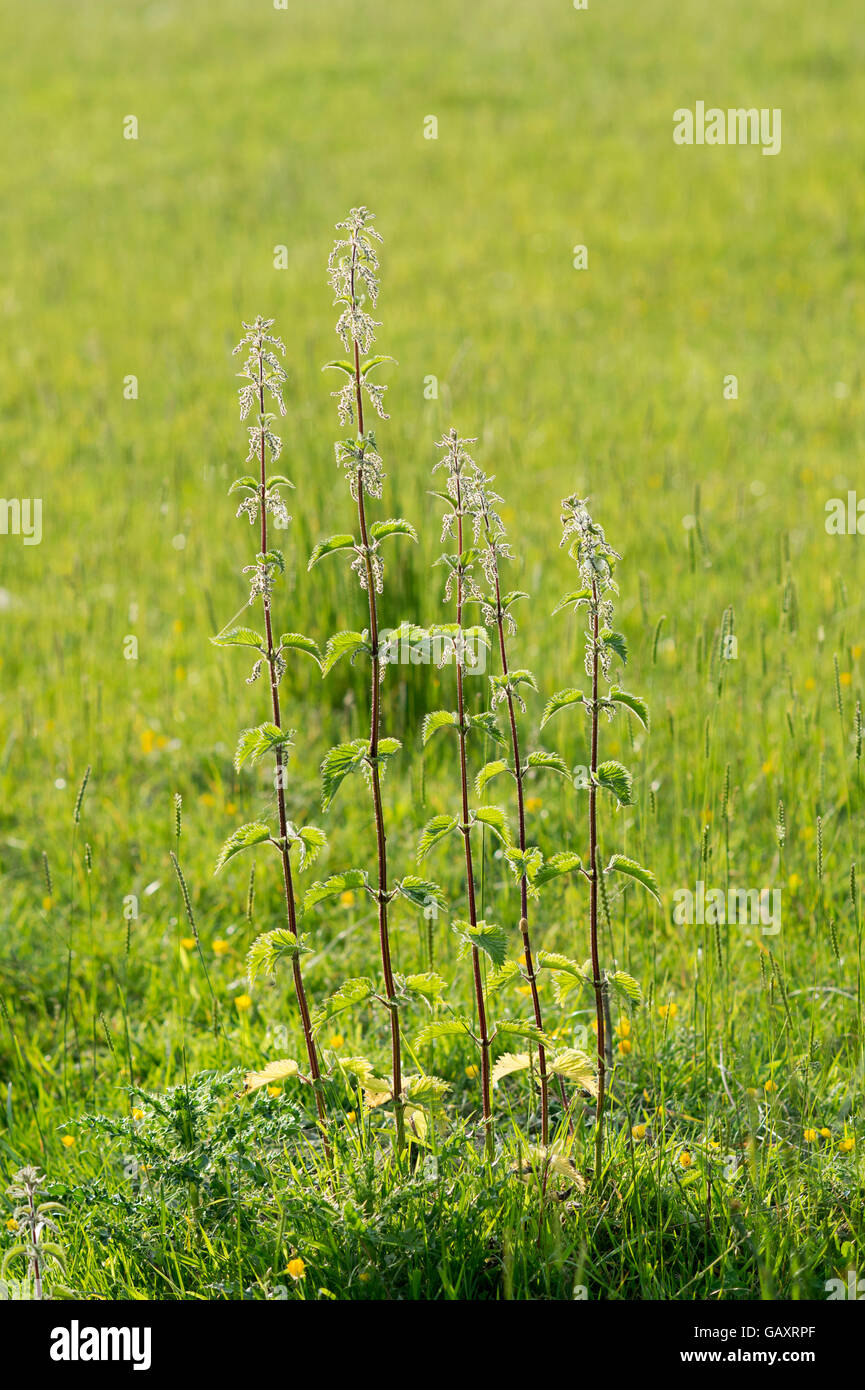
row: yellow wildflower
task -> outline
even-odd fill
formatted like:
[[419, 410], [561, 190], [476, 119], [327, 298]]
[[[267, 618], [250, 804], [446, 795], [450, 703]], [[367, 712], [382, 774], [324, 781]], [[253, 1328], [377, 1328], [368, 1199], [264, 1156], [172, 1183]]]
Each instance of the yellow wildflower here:
[[244, 993], [237, 996], [235, 1001], [236, 1008], [240, 1011], [244, 1011], [249, 1010], [252, 1006], [253, 1001], [250, 995], [246, 993]]
[[287, 1272], [293, 1279], [298, 1280], [304, 1277], [306, 1268], [305, 1263], [300, 1257], [290, 1260], [287, 1266]]

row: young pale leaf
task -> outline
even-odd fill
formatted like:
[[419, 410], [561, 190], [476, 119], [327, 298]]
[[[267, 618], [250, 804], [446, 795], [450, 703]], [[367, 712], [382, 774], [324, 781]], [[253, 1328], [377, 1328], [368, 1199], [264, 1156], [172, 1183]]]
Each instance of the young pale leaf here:
[[580, 690], [573, 688], [569, 688], [558, 692], [550, 699], [545, 707], [541, 721], [541, 730], [554, 715], [563, 709], [573, 705], [582, 703], [584, 698]]
[[380, 354], [372, 357], [364, 362], [361, 367], [361, 376], [365, 377], [370, 370], [385, 362], [396, 363], [396, 360], [392, 356]]
[[325, 1023], [340, 1013], [368, 999], [376, 991], [372, 979], [359, 977], [348, 980], [313, 1011], [311, 1018], [312, 1031], [316, 1031]]
[[491, 1074], [491, 1080], [494, 1087], [505, 1077], [520, 1071], [528, 1069], [531, 1064], [530, 1053], [506, 1053], [499, 1057], [493, 1066]]
[[359, 651], [364, 650], [368, 652], [371, 650], [366, 634], [355, 631], [342, 631], [331, 636], [328, 640], [321, 664], [322, 676], [328, 675], [338, 661], [346, 655], [350, 655], [353, 661]]
[[609, 699], [614, 702], [625, 706], [632, 711], [645, 727], [649, 729], [649, 712], [647, 703], [643, 698], [629, 693], [614, 685], [610, 690]]
[[597, 783], [612, 793], [621, 805], [631, 805], [633, 800], [633, 781], [632, 774], [620, 763], [614, 760], [608, 760], [598, 766], [597, 771]]
[[500, 967], [504, 964], [507, 952], [507, 935], [503, 928], [480, 920], [474, 925], [464, 921], [458, 921], [453, 924], [453, 930], [468, 947], [476, 948], [484, 952], [496, 967]]
[[338, 534], [316, 544], [311, 555], [308, 565], [308, 570], [315, 566], [321, 558], [341, 550], [355, 548], [356, 543], [353, 535], [347, 534]]
[[365, 758], [368, 746], [366, 740], [360, 739], [348, 743], [335, 746], [328, 751], [321, 765], [323, 796], [323, 808], [327, 809], [332, 802], [342, 782], [347, 775], [358, 770]]
[[282, 959], [292, 959], [308, 949], [303, 940], [298, 938], [287, 928], [278, 928], [258, 936], [247, 953], [247, 975], [252, 986], [260, 975], [274, 976], [277, 963]]
[[416, 1104], [423, 1104], [432, 1105], [442, 1100], [451, 1087], [451, 1083], [437, 1076], [430, 1074], [415, 1074], [406, 1079], [406, 1093], [408, 1098]]
[[266, 484], [266, 491], [281, 485], [289, 487], [294, 491], [295, 487], [294, 483], [284, 475], [278, 474], [267, 477]]
[[609, 982], [620, 994], [638, 1004], [643, 996], [639, 983], [630, 975], [626, 972], [620, 970], [606, 976]]
[[572, 591], [562, 597], [553, 610], [553, 615], [557, 614], [564, 609], [568, 607], [578, 608], [583, 603], [589, 602], [591, 598], [591, 588], [583, 588], [583, 589]]
[[234, 480], [228, 490], [228, 495], [232, 495], [236, 491], [242, 488], [255, 492], [260, 489], [260, 480], [251, 475], [244, 475]]
[[322, 663], [322, 655], [317, 643], [310, 638], [298, 633], [283, 633], [280, 639], [280, 647], [308, 654], [320, 668]]
[[656, 878], [652, 871], [641, 866], [631, 859], [619, 854], [614, 854], [604, 872], [617, 872], [636, 880], [661, 904], [661, 897]]
[[516, 1037], [546, 1046], [550, 1045], [547, 1035], [532, 1021], [508, 1020], [496, 1023], [495, 1036]]
[[553, 771], [565, 777], [568, 781], [572, 781], [572, 774], [564, 760], [559, 754], [546, 752], [542, 750], [537, 750], [529, 754], [527, 760], [527, 768], [538, 767]]
[[487, 994], [491, 995], [515, 980], [524, 978], [518, 961], [511, 960], [506, 962], [498, 969], [493, 969], [488, 975], [486, 983]]
[[256, 648], [261, 651], [265, 650], [263, 637], [254, 630], [244, 627], [236, 627], [210, 638], [210, 642], [214, 645], [222, 647], [241, 646]]
[[447, 904], [444, 892], [438, 884], [412, 875], [406, 875], [395, 885], [398, 892], [416, 907], [423, 910], [425, 916], [433, 916], [439, 911], [446, 911]]
[[243, 730], [239, 738], [234, 758], [235, 769], [239, 772], [246, 762], [254, 763], [265, 754], [277, 748], [283, 747], [293, 741], [293, 731], [283, 730], [273, 723], [266, 723], [257, 727]]
[[548, 1063], [552, 1071], [564, 1077], [595, 1097], [598, 1089], [595, 1064], [584, 1052], [573, 1049], [566, 1049], [559, 1053]]
[[420, 1048], [437, 1039], [460, 1037], [472, 1037], [471, 1024], [468, 1019], [460, 1016], [456, 1016], [445, 1019], [438, 1019], [431, 1022], [419, 1031], [415, 1040], [415, 1047]]
[[219, 872], [226, 862], [240, 852], [254, 845], [270, 840], [271, 834], [269, 827], [262, 823], [248, 823], [235, 830], [224, 843], [219, 853], [214, 869], [214, 874]]
[[537, 955], [537, 963], [539, 967], [549, 969], [554, 972], [560, 972], [568, 974], [583, 983], [589, 983], [591, 979], [591, 967], [587, 970], [585, 965], [580, 965], [575, 961], [561, 954], [548, 952], [544, 950], [540, 950]]
[[511, 772], [507, 762], [503, 760], [497, 760], [486, 763], [477, 774], [475, 781], [475, 788], [477, 796], [482, 796], [487, 785], [491, 780], [503, 772]]
[[505, 746], [505, 740], [497, 723], [495, 713], [491, 710], [486, 710], [466, 715], [466, 730], [478, 729], [501, 746]]
[[299, 846], [298, 868], [302, 872], [313, 864], [327, 843], [325, 832], [311, 824], [300, 828], [297, 832], [294, 843]]
[[514, 846], [510, 846], [505, 851], [505, 856], [518, 883], [525, 877], [532, 896], [536, 896], [534, 889], [534, 883], [537, 875], [543, 863], [543, 856], [540, 850], [535, 847], [528, 848], [525, 852]]
[[416, 857], [420, 863], [432, 849], [457, 828], [459, 823], [457, 817], [451, 817], [445, 814], [441, 814], [431, 818], [423, 829], [418, 846]]
[[244, 1079], [242, 1094], [247, 1095], [262, 1088], [298, 1075], [299, 1071], [298, 1063], [290, 1058], [269, 1063], [263, 1070], [248, 1072]]
[[354, 376], [354, 367], [352, 363], [345, 359], [335, 359], [324, 364], [321, 370], [336, 369], [350, 376]]
[[404, 535], [417, 543], [418, 537], [415, 529], [406, 519], [390, 519], [388, 520], [374, 522], [370, 528], [370, 533], [376, 541], [395, 535]]
[[561, 851], [549, 857], [535, 875], [534, 883], [537, 888], [541, 887], [555, 878], [580, 868], [581, 864], [580, 856], [573, 852], [567, 851]]
[[600, 635], [601, 639], [607, 647], [617, 655], [624, 664], [627, 664], [628, 654], [628, 648], [626, 639], [623, 634], [609, 629], [604, 629]]
[[419, 974], [411, 975], [404, 978], [402, 982], [406, 992], [430, 1002], [435, 1001], [442, 993], [446, 987], [446, 983], [442, 977], [434, 972], [426, 972]]
[[498, 839], [506, 846], [511, 843], [511, 837], [504, 811], [500, 807], [490, 806], [476, 809], [472, 814], [474, 822], [479, 823], [491, 829]]
[[436, 732], [444, 728], [457, 728], [459, 723], [459, 716], [455, 711], [437, 710], [428, 713], [424, 718], [422, 728], [422, 746], [425, 748]]
[[367, 887], [367, 876], [366, 871], [359, 869], [349, 869], [343, 872], [329, 877], [326, 881], [313, 883], [307, 890], [303, 900], [305, 912], [326, 900], [351, 890]]

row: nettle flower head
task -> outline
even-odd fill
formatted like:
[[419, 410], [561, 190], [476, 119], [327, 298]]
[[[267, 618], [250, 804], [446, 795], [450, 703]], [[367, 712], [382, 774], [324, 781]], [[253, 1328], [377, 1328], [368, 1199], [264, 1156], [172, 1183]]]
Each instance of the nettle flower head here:
[[454, 537], [454, 524], [458, 517], [471, 514], [468, 502], [473, 474], [480, 471], [464, 446], [478, 442], [475, 438], [461, 438], [455, 428], [451, 428], [435, 446], [445, 451], [442, 457], [433, 465], [433, 474], [443, 467], [447, 472], [446, 491], [453, 504], [453, 508], [444, 515], [441, 542]]
[[[577, 561], [584, 589], [575, 599], [575, 607], [586, 602], [591, 619], [586, 634], [585, 667], [587, 674], [592, 675], [594, 655], [597, 654], [605, 678], [609, 679], [612, 651], [603, 639], [604, 632], [611, 628], [614, 610], [611, 594], [619, 593], [613, 575], [615, 561], [622, 557], [607, 542], [602, 527], [593, 521], [587, 507], [588, 499], [581, 499], [575, 495], [562, 500], [561, 520], [563, 531], [560, 545], [568, 545], [569, 554]], [[601, 637], [596, 641], [594, 635], [594, 619], [596, 613]]]
[[265, 391], [269, 393], [280, 414], [284, 416], [286, 411], [282, 396], [282, 388], [286, 378], [286, 374], [275, 353], [285, 356], [285, 347], [282, 340], [268, 333], [276, 320], [265, 320], [259, 315], [252, 324], [242, 322], [246, 332], [240, 342], [233, 348], [233, 356], [245, 351], [247, 355], [243, 370], [237, 375], [246, 382], [239, 390], [241, 420], [246, 419], [253, 407], [257, 405], [260, 418], [273, 419], [272, 415], [265, 415], [263, 403]]
[[[383, 238], [371, 227], [374, 217], [365, 206], [352, 209], [347, 219], [337, 225], [337, 231], [345, 231], [347, 235], [336, 240], [328, 261], [328, 277], [334, 292], [334, 305], [342, 309], [336, 324], [336, 331], [346, 351], [353, 354], [355, 349], [366, 356], [375, 340], [375, 329], [382, 325], [365, 312], [366, 295], [375, 306], [379, 288], [379, 263], [375, 246]], [[353, 425], [359, 407], [358, 392], [366, 396], [375, 412], [383, 419], [389, 418], [382, 405], [386, 386], [369, 379], [369, 371], [380, 362], [393, 359], [377, 357], [360, 367], [357, 380], [353, 362], [331, 362], [328, 366], [343, 371], [346, 379], [341, 387], [331, 393], [336, 400], [341, 425]]]
[[378, 499], [382, 496], [384, 473], [382, 460], [376, 449], [375, 433], [371, 432], [358, 441], [350, 439], [337, 441], [334, 447], [337, 464], [343, 467], [353, 499], [357, 502], [360, 486], [368, 497]]

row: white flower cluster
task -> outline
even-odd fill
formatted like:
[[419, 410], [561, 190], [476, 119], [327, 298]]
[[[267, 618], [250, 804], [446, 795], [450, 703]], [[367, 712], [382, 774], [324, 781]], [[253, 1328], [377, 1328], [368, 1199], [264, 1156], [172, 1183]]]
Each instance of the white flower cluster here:
[[599, 633], [611, 628], [614, 610], [612, 600], [608, 595], [619, 592], [613, 576], [614, 562], [621, 556], [607, 543], [603, 528], [593, 521], [587, 506], [588, 500], [573, 496], [563, 499], [561, 519], [563, 533], [560, 545], [568, 545], [569, 554], [577, 561], [588, 601], [590, 620], [586, 633], [585, 668], [588, 675], [592, 676], [594, 659], [597, 653], [604, 676], [610, 678], [611, 651], [603, 640], [594, 641], [594, 619], [597, 614]]
[[336, 462], [344, 468], [352, 497], [357, 501], [359, 481], [367, 496], [377, 499], [381, 497], [384, 477], [383, 462], [375, 447], [375, 435], [371, 432], [357, 441], [349, 440], [337, 441], [335, 445]]

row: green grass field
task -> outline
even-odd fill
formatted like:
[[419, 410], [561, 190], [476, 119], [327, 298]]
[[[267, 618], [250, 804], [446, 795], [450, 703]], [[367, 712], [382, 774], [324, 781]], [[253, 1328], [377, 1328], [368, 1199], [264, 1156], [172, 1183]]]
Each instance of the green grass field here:
[[[62, 1285], [84, 1298], [593, 1299], [818, 1299], [862, 1259], [862, 768], [855, 721], [865, 673], [861, 540], [826, 533], [825, 503], [858, 487], [865, 420], [860, 346], [865, 323], [861, 87], [865, 39], [854, 5], [653, 3], [647, 6], [364, 3], [78, 3], [41, 2], [0, 14], [0, 41], [13, 58], [0, 98], [7, 148], [0, 175], [0, 370], [3, 497], [42, 497], [42, 544], [0, 534], [0, 1191], [24, 1163], [39, 1164], [61, 1202]], [[317, 639], [364, 624], [364, 598], [338, 558], [306, 573], [313, 543], [352, 524], [352, 504], [332, 452], [340, 430], [321, 364], [340, 354], [325, 268], [335, 222], [365, 202], [384, 238], [377, 350], [397, 358], [377, 435], [388, 478], [376, 517], [408, 516], [421, 542], [389, 553], [381, 621], [441, 622], [440, 520], [427, 491], [439, 437], [455, 424], [504, 495], [515, 555], [506, 583], [528, 591], [514, 653], [539, 681], [524, 721], [525, 740], [588, 763], [583, 723], [565, 714], [537, 738], [545, 699], [584, 678], [580, 626], [552, 609], [575, 575], [559, 539], [559, 499], [585, 493], [621, 559], [617, 615], [630, 647], [627, 684], [650, 702], [651, 732], [623, 719], [604, 729], [605, 749], [635, 772], [635, 805], [603, 818], [600, 841], [653, 867], [664, 906], [634, 888], [611, 898], [603, 956], [641, 982], [643, 1002], [614, 1010], [617, 1046], [603, 1194], [512, 1173], [520, 1143], [537, 1136], [537, 1098], [524, 1074], [496, 1087], [498, 1155], [489, 1167], [477, 1147], [478, 1098], [470, 1051], [442, 1043], [420, 1060], [452, 1083], [441, 1130], [409, 1165], [393, 1157], [387, 1112], [369, 1111], [350, 1084], [330, 1082], [336, 1176], [328, 1187], [309, 1092], [296, 1084], [237, 1100], [244, 1071], [302, 1048], [289, 971], [249, 991], [244, 958], [255, 935], [281, 923], [277, 865], [259, 859], [250, 921], [247, 860], [213, 878], [217, 850], [236, 825], [273, 813], [269, 781], [231, 765], [238, 730], [267, 716], [243, 663], [207, 640], [244, 605], [251, 536], [226, 493], [247, 452], [235, 396], [240, 319], [275, 316], [289, 372], [281, 465], [296, 484], [276, 621]], [[368, 799], [360, 779], [322, 814], [318, 766], [330, 744], [365, 734], [366, 673], [341, 664], [323, 684], [313, 663], [290, 666], [281, 698], [296, 732], [287, 810], [329, 834], [314, 879], [375, 859]], [[422, 714], [454, 700], [448, 670], [395, 667], [383, 687], [384, 729], [405, 744], [384, 785], [392, 871], [411, 873], [422, 824], [457, 803], [453, 745], [419, 750]], [[375, 910], [351, 894], [319, 912], [305, 976], [314, 999], [378, 968]], [[695, 103], [782, 109], [783, 149], [676, 147], [672, 112]], [[674, 894], [696, 884], [782, 890], [781, 930], [676, 925]], [[456, 1008], [472, 1011], [470, 973], [448, 925], [395, 909], [394, 948], [400, 971], [439, 969]], [[569, 878], [546, 892], [533, 926], [539, 946], [583, 960], [588, 953], [587, 886]], [[585, 853], [585, 794], [540, 775], [532, 786], [533, 839]], [[362, 1008], [321, 1037], [326, 1056], [363, 1053], [387, 1065], [385, 1016]], [[518, 894], [491, 840], [483, 849], [482, 915], [507, 927], [517, 953]], [[546, 987], [549, 1024], [567, 1045], [595, 1016], [588, 995], [557, 1005]], [[202, 941], [196, 953], [172, 865], [175, 793], [184, 805], [179, 849]], [[449, 847], [427, 865], [463, 916], [463, 863]], [[591, 1166], [593, 1107], [577, 1102], [572, 1161]], [[403, 1019], [409, 1043], [426, 1019], [420, 1008]], [[527, 1013], [514, 988], [506, 1010]]]

